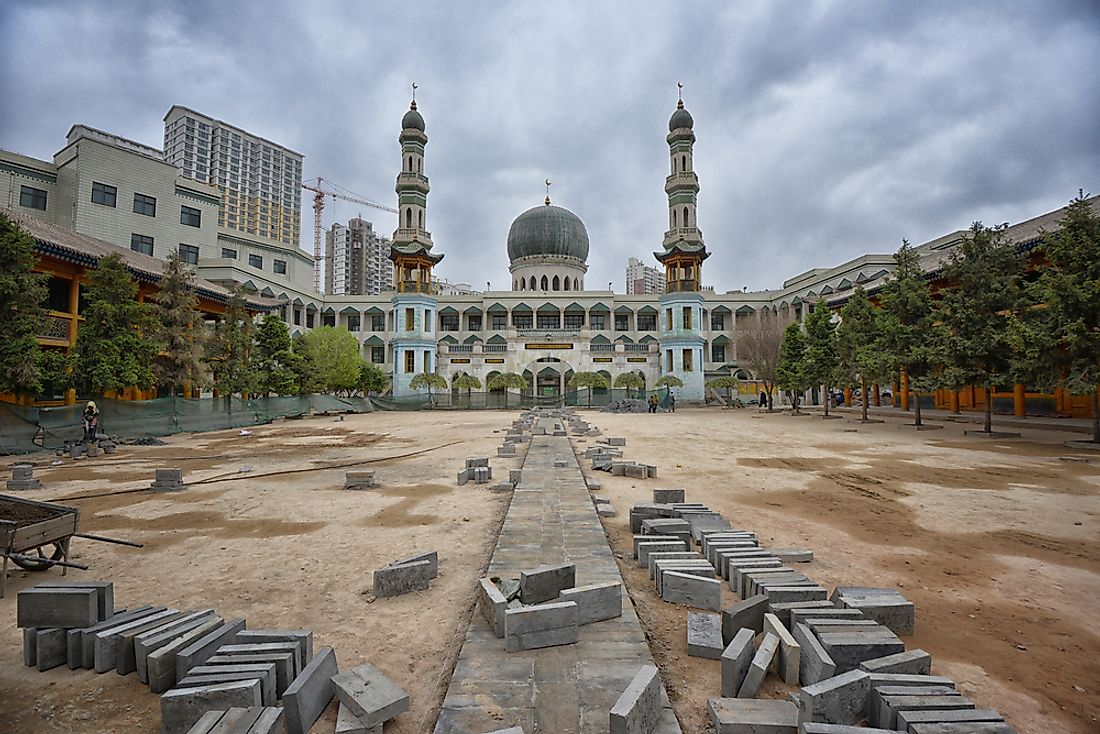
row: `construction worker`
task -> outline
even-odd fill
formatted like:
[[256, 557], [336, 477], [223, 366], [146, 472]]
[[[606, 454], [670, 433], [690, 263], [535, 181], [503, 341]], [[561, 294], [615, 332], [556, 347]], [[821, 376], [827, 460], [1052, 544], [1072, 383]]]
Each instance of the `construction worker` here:
[[89, 401], [86, 405], [83, 412], [84, 443], [95, 442], [99, 416], [99, 411], [94, 401]]

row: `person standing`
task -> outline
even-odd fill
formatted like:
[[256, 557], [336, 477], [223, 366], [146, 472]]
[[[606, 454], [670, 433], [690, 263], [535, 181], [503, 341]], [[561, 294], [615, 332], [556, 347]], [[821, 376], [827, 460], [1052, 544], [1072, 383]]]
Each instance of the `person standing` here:
[[86, 405], [83, 412], [84, 442], [96, 442], [96, 434], [98, 426], [99, 412], [95, 402], [90, 400]]
[[657, 411], [658, 405], [658, 399], [656, 394], [652, 394], [648, 400], [648, 412], [654, 415]]
[[676, 400], [674, 393], [670, 389], [668, 396], [669, 412], [675, 412]]

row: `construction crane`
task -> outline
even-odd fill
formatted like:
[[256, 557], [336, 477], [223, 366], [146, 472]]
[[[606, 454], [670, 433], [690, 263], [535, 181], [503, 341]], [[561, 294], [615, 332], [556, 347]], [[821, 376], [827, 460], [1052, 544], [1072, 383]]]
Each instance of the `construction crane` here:
[[334, 184], [329, 183], [329, 188], [323, 188], [324, 179], [319, 177], [302, 183], [302, 188], [313, 192], [314, 228], [314, 286], [318, 294], [322, 292], [321, 276], [322, 268], [322, 213], [325, 203], [325, 197], [330, 196], [336, 199], [348, 201], [392, 213], [397, 214], [398, 210], [351, 194], [333, 190]]

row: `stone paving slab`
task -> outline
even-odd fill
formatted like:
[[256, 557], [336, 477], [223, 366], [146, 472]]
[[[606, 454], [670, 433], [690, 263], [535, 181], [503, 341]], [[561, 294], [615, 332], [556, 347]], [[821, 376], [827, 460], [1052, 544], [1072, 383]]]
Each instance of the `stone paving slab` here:
[[[435, 734], [477, 734], [518, 725], [528, 732], [554, 732], [558, 734], [607, 734], [611, 709], [642, 666], [654, 663], [634, 609], [623, 585], [622, 617], [580, 626], [577, 644], [511, 653], [505, 651], [504, 641], [496, 637], [481, 614], [474, 614], [434, 730]], [[623, 582], [569, 441], [564, 437], [535, 435], [532, 440], [487, 575], [502, 578], [519, 578], [520, 572], [546, 565], [576, 563], [576, 585]], [[681, 733], [662, 686], [663, 713], [655, 734]], [[554, 466], [565, 459], [566, 467]]]

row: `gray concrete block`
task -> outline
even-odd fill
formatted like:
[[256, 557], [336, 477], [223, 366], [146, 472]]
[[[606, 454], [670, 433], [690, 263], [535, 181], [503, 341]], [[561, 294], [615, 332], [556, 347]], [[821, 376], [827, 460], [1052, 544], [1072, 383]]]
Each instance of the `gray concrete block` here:
[[362, 722], [341, 702], [338, 707], [338, 711], [336, 727], [334, 734], [383, 734], [382, 723], [369, 727]]
[[94, 654], [94, 669], [98, 674], [117, 669], [118, 658], [122, 645], [122, 635], [131, 632], [135, 634], [159, 628], [167, 623], [177, 620], [186, 614], [174, 609], [169, 609], [129, 622], [119, 626], [111, 627], [94, 634], [93, 638]]
[[99, 594], [95, 588], [63, 588], [34, 587], [17, 592], [17, 627], [48, 628], [82, 628], [94, 625], [101, 620], [99, 613]]
[[[165, 657], [174, 653], [176, 668], [175, 675], [177, 680], [183, 678], [189, 669], [204, 662], [215, 654], [216, 650], [223, 645], [229, 643], [239, 631], [245, 628], [245, 620], [241, 618], [234, 618], [215, 628], [176, 651], [170, 645], [156, 651], [150, 658], [163, 653]], [[150, 668], [150, 685], [152, 686], [153, 672]]]
[[754, 595], [748, 593], [748, 582], [751, 577], [758, 575], [762, 576], [777, 577], [785, 574], [792, 577], [798, 574], [791, 569], [782, 566], [770, 568], [742, 568], [730, 565], [730, 587], [744, 599]]
[[428, 589], [432, 575], [432, 562], [426, 560], [403, 564], [399, 566], [389, 566], [373, 571], [373, 585], [374, 593], [377, 598], [385, 598]]
[[765, 549], [770, 553], [781, 560], [785, 563], [807, 563], [813, 561], [813, 551], [805, 548], [781, 547], [773, 547]]
[[138, 670], [137, 655], [137, 642], [139, 638], [147, 639], [158, 634], [165, 635], [177, 634], [197, 626], [207, 619], [215, 616], [213, 608], [199, 611], [181, 613], [172, 619], [162, 620], [154, 626], [133, 628], [120, 634], [116, 654], [116, 672], [123, 676]]
[[[516, 726], [505, 729], [494, 730], [493, 732], [489, 732], [486, 734], [524, 734], [524, 730], [520, 727]], [[378, 734], [382, 734], [380, 730]]]
[[723, 640], [728, 644], [741, 628], [747, 628], [758, 634], [763, 631], [763, 617], [767, 610], [767, 598], [761, 594], [736, 603], [722, 611], [722, 628]]
[[656, 581], [657, 561], [703, 561], [695, 551], [663, 551], [655, 552], [650, 550], [647, 554], [646, 563], [648, 566], [649, 575], [650, 579]]
[[194, 669], [182, 680], [177, 683], [178, 688], [199, 688], [211, 685], [256, 680], [261, 683], [261, 706], [274, 706], [276, 702], [274, 665], [270, 665], [270, 671], [253, 670], [249, 671], [237, 671], [206, 673], [196, 673]]
[[764, 594], [767, 595], [767, 590], [773, 588], [820, 588], [816, 582], [800, 574], [793, 577], [767, 578], [768, 577], [752, 579], [747, 590], [748, 595]]
[[37, 628], [23, 628], [22, 632], [23, 642], [23, 661], [25, 666], [30, 667], [36, 666], [37, 662]]
[[490, 467], [490, 466], [488, 457], [468, 457], [465, 461], [466, 468]]
[[335, 684], [332, 679], [338, 672], [336, 657], [332, 648], [322, 647], [282, 694], [287, 734], [306, 734], [323, 712], [333, 697]]
[[954, 680], [945, 676], [884, 673], [870, 673], [871, 688], [875, 688], [886, 685], [913, 685], [917, 686], [934, 685], [955, 688]]
[[915, 605], [906, 599], [897, 589], [866, 587], [837, 587], [830, 598], [840, 607], [858, 609], [869, 619], [873, 619], [886, 626], [899, 635], [912, 635], [915, 627]]
[[676, 502], [685, 502], [685, 490], [681, 488], [666, 488], [662, 489], [653, 489], [653, 502], [662, 504]]
[[237, 652], [224, 654], [218, 653], [208, 658], [204, 663], [204, 667], [234, 666], [252, 664], [275, 664], [276, 682], [276, 694], [281, 697], [290, 684], [300, 672], [296, 664], [296, 652], [283, 650], [285, 651]]
[[729, 582], [729, 588], [740, 596], [740, 588], [737, 582], [737, 570], [753, 570], [776, 569], [783, 567], [777, 559], [769, 557], [740, 554], [736, 555], [729, 551], [718, 551], [717, 556], [720, 575]]
[[67, 638], [67, 631], [62, 628], [56, 628], [46, 629], [34, 628], [35, 636], [34, 648], [35, 652], [35, 665], [40, 672], [44, 671], [66, 664], [68, 659]]
[[113, 582], [107, 581], [48, 581], [37, 584], [35, 588], [65, 588], [92, 589], [96, 591], [98, 617], [102, 622], [115, 614], [113, 591]]
[[541, 566], [533, 570], [520, 572], [520, 600], [525, 604], [539, 604], [556, 599], [561, 591], [575, 586], [576, 572], [575, 564], [564, 564]]
[[639, 547], [640, 543], [660, 542], [664, 541], [683, 542], [675, 536], [638, 534], [634, 534], [632, 538], [633, 552], [633, 558], [638, 560], [639, 554]]
[[[903, 697], [907, 699], [913, 699], [919, 697], [936, 697], [949, 696], [961, 698], [960, 694], [952, 687], [942, 686], [884, 685], [872, 688], [868, 705], [868, 720], [871, 725], [875, 726], [895, 728], [896, 724], [896, 712], [890, 707], [888, 700], [894, 697]], [[923, 707], [918, 710], [929, 710]]]
[[1004, 723], [1004, 717], [995, 710], [987, 709], [942, 709], [938, 710], [908, 710], [896, 712], [896, 731], [912, 731], [914, 726], [918, 724], [951, 723], [963, 724], [970, 723]]
[[1018, 730], [1004, 722], [969, 722], [965, 723], [921, 723], [913, 724], [910, 728], [911, 734], [1018, 734]]
[[704, 578], [713, 579], [715, 575], [713, 568], [702, 559], [663, 559], [654, 561], [654, 580], [658, 596], [662, 593], [665, 573], [671, 570]]
[[577, 603], [578, 625], [583, 625], [615, 618], [622, 616], [622, 584], [618, 581], [587, 585], [564, 590], [560, 592], [557, 602], [573, 602]]
[[164, 646], [184, 633], [214, 621], [219, 623], [223, 620], [210, 610], [204, 610], [181, 618], [162, 627], [138, 634], [133, 639], [133, 648], [135, 665], [138, 679], [144, 683], [148, 683], [148, 655], [157, 649]]
[[818, 608], [810, 608], [792, 607], [789, 613], [791, 625], [796, 625], [800, 623], [805, 623], [811, 619], [843, 619], [856, 620], [863, 619], [862, 613], [857, 610], [824, 607]]
[[181, 634], [148, 653], [146, 657], [146, 671], [147, 681], [153, 693], [161, 693], [172, 687], [177, 679], [176, 670], [176, 658], [179, 650], [219, 628], [223, 623], [220, 618], [214, 617], [198, 626]]
[[497, 453], [498, 457], [512, 457], [516, 456], [516, 449], [514, 444], [509, 443], [497, 448]]
[[778, 619], [774, 614], [766, 613], [764, 617], [764, 634], [775, 634], [780, 640], [779, 652], [776, 658], [776, 669], [781, 678], [788, 684], [797, 686], [799, 682], [800, 661], [801, 649], [799, 644], [788, 630]]
[[430, 565], [430, 578], [436, 578], [438, 575], [438, 552], [433, 550], [425, 552], [412, 556], [397, 560], [389, 564], [388, 567], [395, 567], [408, 565], [423, 561], [428, 561]]
[[741, 687], [738, 691], [737, 698], [754, 698], [768, 672], [779, 646], [779, 638], [770, 633], [764, 635], [761, 643], [750, 663], [749, 668]]
[[251, 680], [220, 684], [195, 688], [179, 688], [166, 692], [160, 697], [161, 719], [161, 734], [186, 734], [208, 711], [222, 711], [236, 707], [245, 708], [261, 706], [262, 692], [260, 680]]
[[657, 727], [662, 713], [661, 692], [661, 684], [657, 668], [652, 665], [645, 665], [639, 670], [611, 709], [609, 719], [609, 734], [651, 734]]
[[189, 671], [186, 678], [178, 682], [178, 687], [188, 687], [184, 682], [197, 678], [210, 678], [220, 676], [241, 676], [234, 678], [227, 678], [221, 682], [231, 682], [235, 680], [246, 680], [254, 678], [261, 680], [263, 701], [269, 701], [263, 706], [273, 706], [283, 690], [278, 687], [278, 672], [275, 663], [267, 662], [265, 663], [225, 664], [207, 664], [196, 666]]
[[747, 551], [750, 553], [764, 554], [755, 544], [755, 540], [747, 539], [729, 539], [713, 540], [707, 543], [703, 548], [703, 552], [708, 561], [716, 564], [718, 560], [718, 552], [722, 550]]
[[828, 591], [818, 586], [766, 586], [763, 592], [767, 597], [770, 603], [784, 603], [797, 601], [825, 600]]
[[724, 698], [709, 698], [707, 702], [708, 714], [717, 734], [797, 734], [798, 724], [798, 708], [792, 703], [784, 700], [766, 699], [759, 700], [742, 698], [722, 697]]
[[718, 580], [697, 575], [687, 572], [670, 571], [665, 572], [662, 576], [663, 580], [661, 598], [666, 601], [711, 611], [720, 611], [722, 602], [721, 585]]
[[880, 710], [885, 712], [881, 719], [885, 728], [896, 729], [898, 712], [909, 711], [932, 710], [938, 711], [955, 710], [972, 710], [976, 708], [970, 700], [962, 696], [956, 695], [895, 695], [883, 696]]
[[514, 652], [553, 646], [576, 643], [579, 637], [578, 628], [578, 611], [576, 602], [554, 602], [505, 610], [505, 647], [508, 652]]
[[637, 555], [638, 565], [644, 567], [649, 565], [649, 559], [651, 554], [655, 553], [678, 552], [686, 552], [691, 554], [691, 557], [699, 557], [697, 553], [689, 550], [687, 543], [680, 539], [674, 539], [670, 540], [650, 541], [644, 541], [637, 544]]
[[478, 603], [483, 616], [497, 638], [504, 638], [505, 611], [508, 605], [508, 601], [493, 581], [488, 578], [481, 578], [478, 582]]
[[687, 623], [687, 650], [689, 656], [720, 660], [723, 652], [720, 615], [714, 614], [689, 612]]
[[467, 468], [468, 469], [463, 469], [457, 472], [457, 482], [458, 486], [462, 486], [468, 483], [472, 477], [473, 471]]
[[853, 670], [802, 688], [799, 694], [799, 721], [854, 725], [865, 718], [867, 714], [871, 685], [871, 675], [863, 671]]
[[831, 724], [814, 722], [805, 722], [800, 724], [799, 729], [799, 734], [896, 734], [896, 732], [882, 729], [835, 724]]
[[309, 630], [297, 630], [263, 629], [251, 630], [243, 629], [236, 633], [230, 644], [261, 644], [279, 642], [291, 642], [296, 643], [298, 651], [298, 670], [303, 669], [313, 657], [313, 632]]
[[519, 484], [522, 480], [522, 469], [510, 469], [509, 472], [509, 481], [513, 484]]
[[736, 632], [728, 645], [722, 653], [720, 658], [721, 670], [721, 697], [736, 697], [744, 681], [755, 653], [754, 645], [755, 633], [751, 628], [741, 628]]
[[332, 682], [336, 696], [360, 722], [368, 727], [381, 725], [386, 721], [392, 719], [408, 709], [411, 701], [409, 695], [398, 686], [381, 671], [369, 664], [364, 664], [334, 676]]
[[345, 472], [345, 480], [344, 489], [351, 490], [363, 490], [377, 488], [379, 485], [376, 479], [376, 474], [375, 470], [354, 470]]
[[872, 673], [905, 673], [919, 675], [930, 675], [931, 663], [931, 655], [920, 649], [912, 649], [904, 652], [864, 661], [860, 663], [859, 669]]
[[597, 515], [601, 517], [613, 517], [617, 515], [616, 511], [613, 505], [609, 503], [603, 503], [596, 506]]
[[863, 661], [904, 652], [904, 644], [895, 636], [885, 636], [879, 630], [869, 632], [830, 632], [818, 633], [818, 637], [823, 647], [836, 664], [838, 673], [842, 673], [856, 669]]
[[826, 599], [822, 600], [769, 603], [769, 612], [775, 614], [784, 625], [793, 630], [790, 612], [794, 609], [835, 609], [831, 602]]
[[799, 674], [799, 682], [804, 686], [813, 684], [831, 677], [835, 674], [836, 666], [811, 630], [805, 624], [796, 624], [791, 633], [800, 645], [801, 651]]

